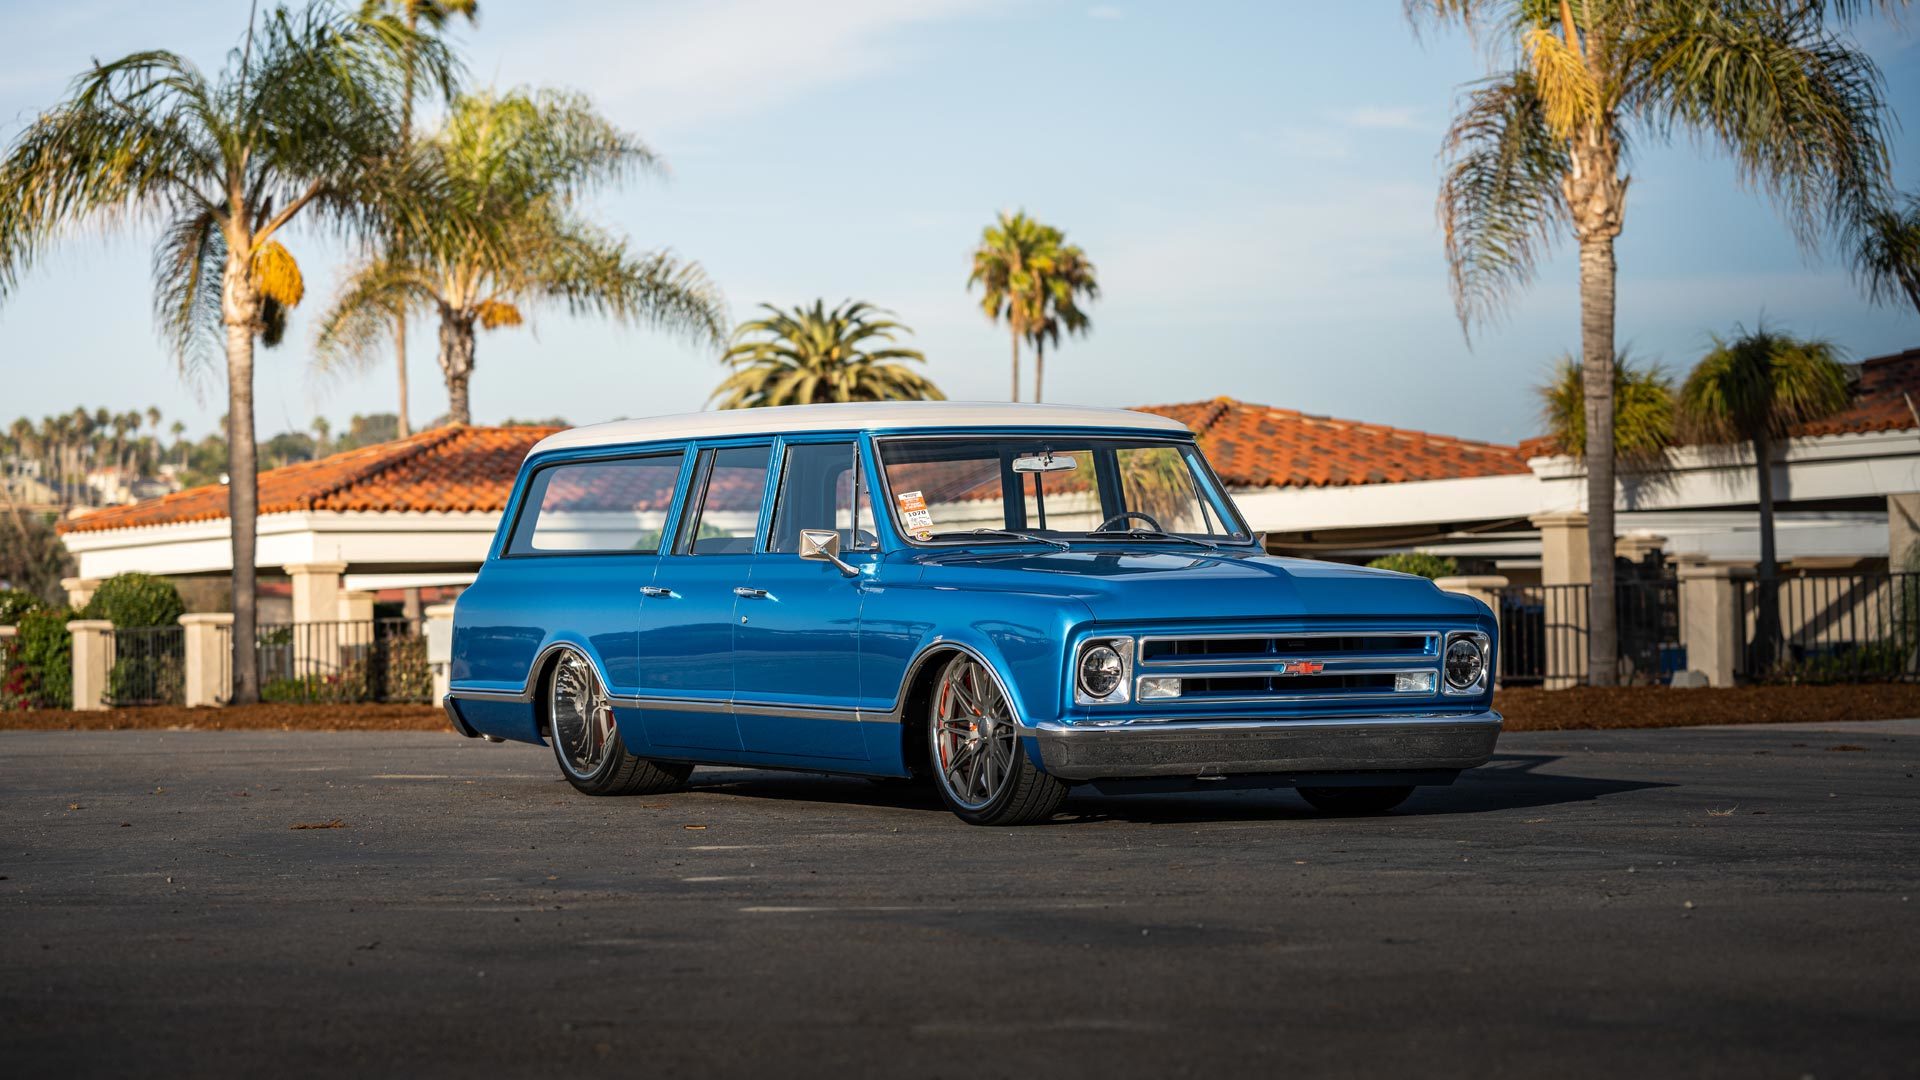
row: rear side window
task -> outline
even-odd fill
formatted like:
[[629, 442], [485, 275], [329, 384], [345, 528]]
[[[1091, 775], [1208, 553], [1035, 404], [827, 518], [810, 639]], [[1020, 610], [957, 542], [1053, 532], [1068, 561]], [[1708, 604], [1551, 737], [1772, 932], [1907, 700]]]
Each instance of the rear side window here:
[[719, 448], [703, 452], [705, 484], [697, 494], [697, 510], [683, 527], [680, 550], [700, 555], [753, 553], [769, 467], [770, 445]]
[[611, 553], [658, 554], [662, 543], [662, 530], [671, 507], [684, 455], [676, 453], [632, 458], [556, 465], [540, 470], [531, 480], [518, 522], [508, 547], [508, 554], [569, 553]]

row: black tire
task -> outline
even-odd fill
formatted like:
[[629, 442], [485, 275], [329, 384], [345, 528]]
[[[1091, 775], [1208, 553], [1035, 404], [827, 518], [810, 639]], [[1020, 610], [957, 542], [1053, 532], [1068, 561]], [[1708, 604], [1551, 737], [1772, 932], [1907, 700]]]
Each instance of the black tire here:
[[[684, 788], [693, 768], [690, 764], [652, 761], [628, 753], [611, 718], [610, 706], [591, 664], [579, 654], [568, 650], [550, 669], [544, 687], [548, 713], [548, 739], [564, 776], [577, 791], [594, 796], [657, 795]], [[579, 757], [569, 758], [569, 751], [583, 751], [586, 743], [576, 740], [569, 745], [564, 725], [558, 721], [562, 709], [574, 704], [577, 697], [584, 706], [585, 713], [603, 721], [604, 726], [596, 729], [588, 769]], [[585, 728], [578, 733], [585, 739]], [[598, 711], [608, 710], [603, 718]]]
[[[968, 824], [982, 826], [1018, 826], [1046, 821], [1056, 813], [1068, 795], [1068, 785], [1033, 766], [1020, 742], [1010, 703], [985, 665], [963, 653], [946, 663], [937, 679], [928, 709], [928, 767], [943, 801], [955, 815]], [[943, 719], [950, 724], [956, 719], [948, 714], [947, 686], [954, 680], [962, 679], [982, 701], [983, 710], [972, 715], [993, 720], [992, 732], [1011, 741], [1011, 755], [995, 758], [998, 777], [984, 785], [977, 799], [964, 798], [954, 790], [954, 780], [942, 758]], [[983, 733], [977, 737], [982, 744], [992, 741], [993, 735]]]
[[1389, 787], [1301, 787], [1296, 790], [1307, 802], [1322, 813], [1337, 816], [1361, 816], [1385, 813], [1403, 803], [1415, 790], [1413, 786], [1393, 786]]

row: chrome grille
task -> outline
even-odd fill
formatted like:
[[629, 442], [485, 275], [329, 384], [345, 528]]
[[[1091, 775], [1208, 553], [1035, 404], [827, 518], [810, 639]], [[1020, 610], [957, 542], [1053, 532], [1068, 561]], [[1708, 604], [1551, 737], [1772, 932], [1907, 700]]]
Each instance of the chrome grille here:
[[[1414, 700], [1439, 694], [1441, 631], [1355, 630], [1221, 635], [1145, 636], [1138, 641], [1135, 699], [1141, 703], [1298, 702], [1338, 702], [1365, 699]], [[1152, 680], [1162, 684], [1170, 677], [1180, 679], [1180, 695], [1167, 697], [1140, 692], [1139, 681]], [[1412, 689], [1396, 689], [1402, 675], [1424, 684]]]

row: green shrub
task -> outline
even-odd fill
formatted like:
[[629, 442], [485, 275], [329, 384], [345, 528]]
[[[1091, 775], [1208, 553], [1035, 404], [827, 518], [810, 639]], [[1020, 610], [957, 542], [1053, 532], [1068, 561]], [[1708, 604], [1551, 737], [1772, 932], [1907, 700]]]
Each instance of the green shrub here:
[[0, 588], [0, 626], [15, 625], [23, 615], [44, 605], [37, 595], [23, 590]]
[[1421, 576], [1431, 579], [1453, 576], [1458, 573], [1457, 563], [1452, 558], [1416, 552], [1394, 554], [1377, 558], [1368, 563], [1368, 567], [1384, 569]]
[[23, 670], [22, 694], [29, 703], [42, 707], [70, 708], [72, 695], [71, 672], [71, 636], [65, 627], [74, 615], [64, 608], [42, 608], [23, 614], [18, 625], [17, 662]]
[[108, 620], [118, 627], [174, 626], [186, 608], [175, 585], [163, 578], [139, 573], [125, 573], [109, 578], [101, 584], [82, 612], [81, 618]]

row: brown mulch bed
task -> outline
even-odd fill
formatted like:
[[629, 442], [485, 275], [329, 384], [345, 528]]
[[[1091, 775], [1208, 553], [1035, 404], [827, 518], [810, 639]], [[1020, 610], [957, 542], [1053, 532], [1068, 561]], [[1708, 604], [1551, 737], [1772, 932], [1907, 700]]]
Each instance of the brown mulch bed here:
[[1495, 708], [1505, 716], [1505, 731], [1528, 731], [1666, 727], [1733, 724], [1878, 720], [1920, 717], [1920, 684], [1862, 684], [1827, 686], [1792, 685], [1674, 690], [1660, 687], [1584, 688], [1550, 691], [1531, 688], [1502, 689], [1495, 694]]
[[114, 730], [137, 729], [384, 731], [449, 731], [451, 725], [443, 710], [431, 706], [399, 704], [314, 704], [264, 703], [259, 705], [210, 708], [159, 706], [96, 711], [34, 710], [0, 712], [0, 730]]
[[[1868, 684], [1843, 686], [1776, 686], [1681, 690], [1640, 687], [1605, 689], [1581, 688], [1551, 692], [1527, 688], [1503, 689], [1496, 694], [1495, 707], [1504, 714], [1508, 731], [1566, 730], [1885, 719], [1920, 717], [1920, 684]], [[89, 712], [38, 710], [0, 712], [0, 730], [114, 730], [119, 729], [413, 731], [446, 731], [450, 726], [442, 710], [424, 705], [354, 704], [262, 704], [227, 708], [148, 707]]]

